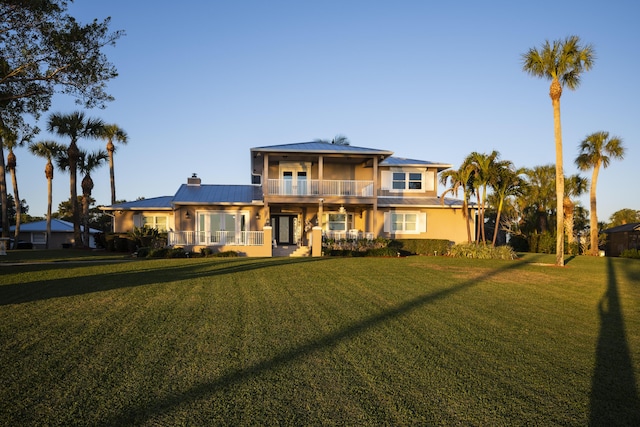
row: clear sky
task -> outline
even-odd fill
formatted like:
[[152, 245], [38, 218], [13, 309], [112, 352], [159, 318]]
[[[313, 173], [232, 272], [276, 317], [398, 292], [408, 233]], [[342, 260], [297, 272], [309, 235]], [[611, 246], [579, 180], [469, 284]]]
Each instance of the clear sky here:
[[[594, 46], [597, 56], [594, 68], [584, 75], [578, 91], [565, 90], [561, 99], [565, 174], [578, 173], [574, 163], [580, 140], [600, 129], [623, 138], [627, 151], [624, 161], [615, 161], [600, 173], [598, 184], [598, 214], [601, 221], [622, 208], [640, 209], [638, 185], [640, 122], [640, 86], [638, 82], [640, 30], [637, 20], [640, 4], [636, 1], [442, 1], [254, 1], [76, 0], [69, 10], [82, 22], [112, 16], [111, 28], [128, 33], [105, 52], [119, 71], [119, 77], [109, 83], [109, 92], [117, 99], [104, 110], [88, 110], [87, 114], [118, 125], [127, 131], [130, 143], [119, 147], [115, 158], [117, 198], [126, 200], [171, 195], [195, 172], [208, 184], [250, 184], [249, 151], [252, 147], [327, 139], [344, 133], [354, 146], [394, 150], [395, 156], [449, 163], [456, 168], [469, 153], [499, 151], [503, 160], [511, 160], [519, 168], [555, 163], [553, 120], [548, 81], [530, 77], [521, 70], [521, 54], [545, 42], [576, 35]], [[17, 150], [20, 197], [27, 200], [32, 216], [46, 215], [45, 162], [22, 148]], [[96, 204], [110, 204], [108, 165], [93, 173]], [[55, 211], [60, 202], [69, 198], [69, 175], [56, 171], [53, 194]], [[68, 98], [58, 97], [51, 112], [69, 113], [78, 109]], [[103, 142], [82, 140], [79, 144], [86, 151], [104, 147]], [[36, 140], [53, 139], [69, 144], [43, 131]], [[580, 201], [588, 208], [588, 195]]]

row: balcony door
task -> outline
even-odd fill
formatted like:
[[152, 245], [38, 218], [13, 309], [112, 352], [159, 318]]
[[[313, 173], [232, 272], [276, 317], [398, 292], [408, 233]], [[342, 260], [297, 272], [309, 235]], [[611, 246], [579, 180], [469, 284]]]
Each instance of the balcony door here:
[[306, 195], [310, 194], [309, 178], [311, 165], [309, 163], [301, 162], [280, 162], [280, 168], [281, 192], [285, 195]]

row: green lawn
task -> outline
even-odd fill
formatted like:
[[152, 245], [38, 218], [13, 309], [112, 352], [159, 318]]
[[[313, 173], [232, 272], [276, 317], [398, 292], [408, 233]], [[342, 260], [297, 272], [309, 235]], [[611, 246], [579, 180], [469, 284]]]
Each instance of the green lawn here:
[[[577, 256], [562, 269], [548, 265], [555, 257], [529, 254], [519, 261], [479, 261], [434, 257], [383, 258], [215, 259], [127, 260], [102, 254], [95, 263], [74, 256], [76, 261], [15, 265], [21, 251], [13, 251], [0, 262], [0, 421], [1, 425], [321, 425], [576, 425], [640, 425], [640, 261]], [[59, 262], [62, 255], [47, 255], [39, 258]]]

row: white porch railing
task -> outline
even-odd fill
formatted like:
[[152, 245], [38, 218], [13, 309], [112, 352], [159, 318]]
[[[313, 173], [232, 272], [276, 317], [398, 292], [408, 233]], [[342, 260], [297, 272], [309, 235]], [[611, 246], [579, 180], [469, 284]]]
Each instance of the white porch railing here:
[[326, 238], [336, 240], [374, 240], [374, 233], [368, 232], [363, 232], [356, 230], [351, 230], [347, 231], [324, 231], [322, 235]]
[[229, 231], [207, 232], [183, 231], [179, 232], [171, 230], [168, 234], [168, 244], [171, 246], [191, 246], [198, 245], [209, 246], [218, 245], [241, 246], [262, 246], [264, 243], [264, 231], [247, 231], [237, 232]]
[[267, 182], [267, 190], [270, 195], [308, 196], [313, 195], [340, 196], [373, 197], [373, 181], [353, 180], [297, 180], [297, 181], [278, 179], [269, 179]]

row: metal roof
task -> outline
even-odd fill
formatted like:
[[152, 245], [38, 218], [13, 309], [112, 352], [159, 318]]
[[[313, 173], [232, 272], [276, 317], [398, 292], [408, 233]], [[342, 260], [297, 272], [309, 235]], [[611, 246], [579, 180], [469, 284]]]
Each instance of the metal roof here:
[[[68, 232], [73, 233], [74, 231], [74, 227], [73, 223], [59, 219], [51, 218], [51, 231], [54, 233]], [[40, 220], [42, 221], [37, 221], [26, 223], [20, 225], [20, 232], [46, 232], [46, 220]], [[99, 233], [102, 231], [95, 229], [89, 228], [90, 233]], [[11, 231], [15, 230], [15, 226], [10, 226]], [[84, 228], [81, 224], [81, 230], [84, 230]]]
[[403, 158], [399, 157], [389, 157], [380, 162], [380, 166], [404, 166], [427, 167], [436, 167], [439, 171], [442, 170], [447, 169], [452, 167], [452, 165], [440, 162], [435, 162], [420, 160]]
[[120, 203], [108, 206], [100, 206], [100, 210], [108, 210], [112, 211], [119, 210], [171, 210], [172, 208], [171, 202], [174, 196], [160, 196], [162, 197], [147, 198], [134, 201]]
[[334, 144], [326, 142], [315, 141], [309, 142], [294, 143], [278, 145], [258, 147], [251, 148], [251, 152], [259, 151], [264, 152], [293, 153], [320, 153], [343, 154], [370, 154], [390, 156], [394, 153], [388, 150], [384, 150], [346, 145]]
[[629, 224], [625, 224], [607, 229], [606, 229], [601, 232], [606, 233], [627, 232], [629, 232], [640, 231], [640, 223], [627, 223]]
[[[378, 207], [423, 207], [462, 208], [463, 204], [462, 200], [449, 198], [445, 198], [443, 203], [441, 197], [380, 197], [378, 200]], [[474, 208], [475, 204], [469, 204], [469, 208]]]
[[261, 204], [263, 199], [261, 186], [252, 185], [193, 185], [183, 184], [178, 190], [172, 201], [172, 205], [199, 204], [197, 205], [216, 204], [251, 204], [257, 202]]

